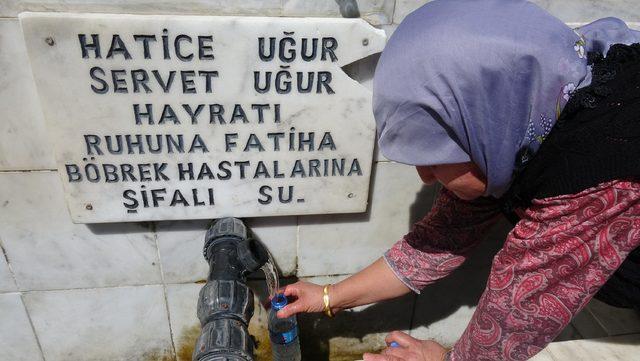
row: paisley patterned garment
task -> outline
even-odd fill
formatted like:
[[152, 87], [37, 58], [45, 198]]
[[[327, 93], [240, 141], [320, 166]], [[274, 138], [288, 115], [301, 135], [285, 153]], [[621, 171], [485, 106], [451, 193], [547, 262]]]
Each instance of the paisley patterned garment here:
[[[530, 207], [520, 212], [521, 220], [508, 235], [503, 247], [494, 258], [489, 280], [469, 325], [448, 356], [448, 360], [526, 360], [536, 354], [557, 336], [571, 320], [587, 303], [619, 266], [631, 251], [640, 245], [640, 183], [628, 181], [611, 181], [573, 195], [565, 195], [533, 201]], [[385, 255], [385, 259], [397, 275], [407, 286], [416, 291], [446, 276], [465, 261], [467, 255], [480, 240], [482, 232], [487, 230], [499, 217], [499, 205], [488, 198], [465, 202], [446, 190], [442, 190], [430, 214], [415, 224], [411, 232], [393, 246]]]

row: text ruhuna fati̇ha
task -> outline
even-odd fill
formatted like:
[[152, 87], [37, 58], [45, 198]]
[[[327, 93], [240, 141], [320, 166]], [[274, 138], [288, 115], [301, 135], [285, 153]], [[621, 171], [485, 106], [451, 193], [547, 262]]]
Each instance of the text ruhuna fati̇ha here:
[[[187, 136], [180, 134], [127, 134], [103, 135], [88, 134], [84, 135], [86, 154], [90, 156], [107, 154], [114, 155], [194, 153], [206, 153], [210, 151], [206, 141], [199, 133]], [[333, 151], [337, 149], [331, 132], [318, 133], [314, 132], [296, 132], [294, 127], [288, 132], [269, 132], [260, 135], [252, 133], [240, 135], [239, 133], [224, 133], [222, 141], [226, 152], [232, 152], [238, 150], [245, 152], [255, 151], [259, 152], [272, 151], [276, 152], [283, 151]]]

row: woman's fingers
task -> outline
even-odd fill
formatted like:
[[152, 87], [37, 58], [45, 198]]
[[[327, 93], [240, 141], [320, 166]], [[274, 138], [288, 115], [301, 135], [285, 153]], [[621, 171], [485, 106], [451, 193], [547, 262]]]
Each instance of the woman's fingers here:
[[389, 356], [390, 357], [394, 357], [401, 360], [414, 360], [415, 358], [416, 357], [412, 357], [416, 354], [410, 350], [403, 347], [391, 347], [384, 349], [381, 353], [381, 355]]
[[442, 346], [435, 342], [431, 341], [421, 341], [412, 337], [405, 333], [398, 331], [394, 331], [387, 336], [385, 341], [389, 344], [393, 342], [397, 343], [398, 347], [389, 347], [383, 350], [379, 355], [369, 354], [363, 355], [364, 361], [426, 361], [441, 360], [444, 352], [446, 351]]
[[301, 301], [296, 301], [286, 306], [281, 310], [277, 312], [277, 317], [280, 318], [286, 318], [301, 312]]
[[295, 299], [284, 308], [277, 313], [277, 316], [281, 318], [285, 318], [296, 314], [302, 312], [306, 312], [310, 311], [310, 303], [309, 296], [307, 291], [311, 284], [304, 282], [300, 281], [293, 284], [286, 286], [284, 290], [284, 295]]
[[282, 310], [278, 312], [278, 317], [282, 318], [303, 312], [321, 312], [323, 309], [323, 295], [322, 286], [307, 282], [300, 281], [293, 284], [286, 286], [284, 290], [284, 295], [294, 300]]
[[416, 339], [403, 332], [399, 331], [393, 331], [386, 336], [385, 341], [389, 346], [392, 342], [396, 342], [399, 346], [407, 348], [419, 343], [419, 340]]
[[299, 293], [299, 286], [298, 282], [293, 284], [292, 284], [285, 287], [283, 292], [285, 296], [289, 297], [291, 296], [298, 297]]

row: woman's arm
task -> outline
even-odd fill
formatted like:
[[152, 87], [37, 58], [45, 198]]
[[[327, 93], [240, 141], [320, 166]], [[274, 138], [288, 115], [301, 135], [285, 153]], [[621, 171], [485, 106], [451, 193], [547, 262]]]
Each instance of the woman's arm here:
[[474, 200], [462, 200], [450, 191], [443, 187], [430, 213], [423, 219], [415, 223], [411, 231], [385, 253], [385, 259], [398, 278], [416, 293], [420, 293], [421, 289], [447, 276], [453, 271], [464, 263], [469, 253], [484, 237], [488, 229], [499, 219], [500, 211], [499, 203], [494, 198], [478, 198]]
[[[381, 258], [364, 269], [342, 281], [330, 286], [329, 291], [331, 308], [333, 313], [361, 305], [373, 303], [401, 296], [410, 292], [409, 288], [399, 280], [384, 260]], [[286, 287], [284, 293], [297, 299], [278, 313], [279, 317], [285, 317], [302, 312], [322, 312], [324, 308], [323, 299], [323, 286], [301, 281]]]
[[574, 195], [567, 195], [537, 200], [523, 214], [523, 218], [509, 235], [503, 247], [494, 258], [487, 286], [467, 328], [454, 347], [448, 359], [453, 361], [490, 360], [525, 360], [535, 355], [558, 335], [615, 271], [630, 252], [640, 246], [640, 184], [632, 182], [613, 182], [591, 188]]
[[358, 306], [395, 298], [405, 295], [411, 291], [404, 283], [400, 281], [383, 258], [380, 258], [361, 271], [334, 285], [330, 288], [329, 292], [335, 304], [336, 311], [352, 308]]
[[[330, 287], [329, 292], [332, 311], [336, 312], [341, 310], [397, 297], [405, 294], [412, 290], [417, 292], [425, 286], [447, 275], [464, 262], [467, 253], [481, 240], [484, 233], [495, 221], [500, 211], [496, 200], [484, 198], [471, 201], [462, 200], [446, 189], [442, 189], [433, 208], [428, 215], [414, 225], [410, 233], [397, 242], [385, 255], [363, 270]], [[323, 287], [306, 282], [299, 282], [285, 287], [285, 294], [296, 299], [278, 314], [284, 317], [301, 312], [321, 312], [323, 308]]]

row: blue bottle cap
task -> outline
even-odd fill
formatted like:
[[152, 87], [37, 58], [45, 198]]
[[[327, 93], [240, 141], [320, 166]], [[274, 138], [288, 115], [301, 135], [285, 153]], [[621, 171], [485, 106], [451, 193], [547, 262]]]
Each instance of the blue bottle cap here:
[[273, 297], [271, 301], [271, 307], [276, 311], [278, 311], [282, 309], [288, 304], [288, 300], [284, 294], [280, 293]]

